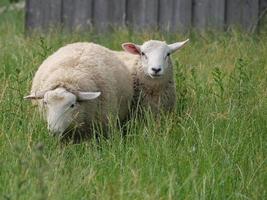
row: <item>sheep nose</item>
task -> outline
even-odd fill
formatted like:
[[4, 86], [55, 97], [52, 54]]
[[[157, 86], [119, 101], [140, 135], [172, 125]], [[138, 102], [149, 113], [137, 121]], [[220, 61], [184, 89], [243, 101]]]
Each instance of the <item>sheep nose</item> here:
[[49, 123], [47, 126], [47, 130], [48, 129], [50, 133], [53, 133], [53, 125], [52, 127]]
[[52, 135], [54, 134], [55, 130], [55, 125], [51, 124], [49, 124], [48, 123], [47, 128]]
[[152, 68], [152, 69], [155, 73], [156, 74], [161, 71], [161, 68]]

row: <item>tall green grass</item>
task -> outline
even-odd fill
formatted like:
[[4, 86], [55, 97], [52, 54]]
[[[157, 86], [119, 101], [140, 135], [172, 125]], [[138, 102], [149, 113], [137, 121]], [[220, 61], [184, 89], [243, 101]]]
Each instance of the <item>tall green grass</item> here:
[[[234, 30], [227, 33], [210, 33], [200, 35], [194, 32], [186, 36], [155, 33], [136, 33], [124, 30], [98, 35], [91, 32], [68, 34], [52, 33], [45, 35], [36, 34], [26, 37], [23, 31], [23, 14], [19, 12], [8, 12], [0, 15], [0, 168], [0, 199], [154, 199], [267, 199], [267, 167], [266, 163], [267, 143], [266, 135], [267, 131], [267, 41], [266, 32], [259, 35], [250, 35]], [[40, 117], [35, 107], [22, 98], [29, 92], [33, 75], [43, 60], [62, 45], [78, 41], [92, 41], [119, 51], [121, 43], [128, 41], [141, 42], [152, 38], [173, 42], [187, 37], [191, 39], [188, 46], [173, 56], [178, 97], [176, 111], [168, 115], [161, 114], [157, 119], [146, 113], [143, 119], [132, 118], [127, 124], [125, 137], [119, 128], [111, 128], [109, 139], [92, 140], [79, 144], [63, 145], [48, 134], [45, 123]]]

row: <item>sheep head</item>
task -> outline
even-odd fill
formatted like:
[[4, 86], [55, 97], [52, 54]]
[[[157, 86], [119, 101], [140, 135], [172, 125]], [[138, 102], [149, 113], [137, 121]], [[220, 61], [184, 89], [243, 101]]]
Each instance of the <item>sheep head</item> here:
[[[48, 125], [49, 130], [52, 134], [61, 135], [69, 128], [72, 123], [76, 121], [80, 111], [79, 106], [80, 108], [80, 102], [85, 101], [91, 100], [96, 98], [102, 93], [98, 92], [79, 92], [81, 91], [70, 92], [65, 89], [60, 87], [55, 89], [42, 92], [38, 92], [34, 94], [24, 97], [24, 99], [38, 100], [42, 100], [45, 111], [45, 115]], [[73, 123], [76, 125], [78, 124]]]
[[170, 60], [170, 55], [175, 52], [182, 47], [190, 40], [188, 39], [182, 42], [177, 42], [169, 45], [162, 41], [152, 40], [146, 42], [142, 45], [138, 45], [133, 43], [126, 43], [122, 44], [122, 48], [126, 51], [133, 54], [140, 55], [141, 63], [144, 70], [144, 73], [149, 77], [153, 79], [163, 77], [167, 68], [171, 67]]

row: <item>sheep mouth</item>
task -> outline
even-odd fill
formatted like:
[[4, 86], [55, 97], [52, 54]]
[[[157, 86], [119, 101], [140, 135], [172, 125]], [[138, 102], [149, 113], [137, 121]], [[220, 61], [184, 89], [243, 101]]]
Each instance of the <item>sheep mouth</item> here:
[[160, 74], [149, 74], [149, 78], [150, 77], [153, 79], [157, 79], [162, 77], [162, 75]]
[[65, 140], [63, 139], [71, 138], [71, 136], [72, 136], [76, 133], [76, 129], [72, 126], [70, 126], [63, 131], [49, 131], [50, 135], [51, 135], [56, 138], [60, 140]]

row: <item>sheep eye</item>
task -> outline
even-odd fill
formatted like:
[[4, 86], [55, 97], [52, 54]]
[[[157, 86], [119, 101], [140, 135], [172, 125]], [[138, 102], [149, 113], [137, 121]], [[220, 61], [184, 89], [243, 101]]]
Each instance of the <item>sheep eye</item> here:
[[166, 59], [170, 56], [170, 52], [169, 54], [168, 52], [165, 58]]
[[47, 105], [47, 101], [43, 101], [43, 104], [46, 105]]
[[74, 108], [75, 104], [71, 104], [70, 107], [70, 108]]
[[143, 52], [140, 53], [142, 54], [140, 55], [145, 56], [145, 53]]

